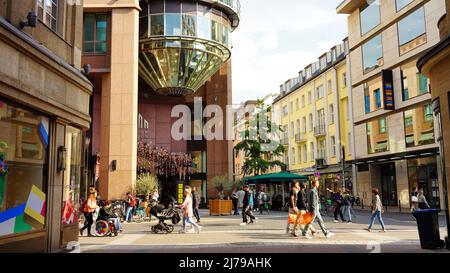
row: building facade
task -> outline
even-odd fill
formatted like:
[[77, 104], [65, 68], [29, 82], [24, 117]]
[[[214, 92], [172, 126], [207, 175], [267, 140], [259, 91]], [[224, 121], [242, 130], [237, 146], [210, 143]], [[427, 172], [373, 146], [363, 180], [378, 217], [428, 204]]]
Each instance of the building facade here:
[[[194, 163], [192, 176], [181, 182], [196, 186], [205, 202], [209, 197], [215, 197], [216, 191], [206, 183], [216, 175], [233, 175], [232, 142], [226, 139], [216, 139], [208, 141], [201, 135], [194, 135], [195, 129], [191, 130], [190, 139], [175, 140], [172, 135], [172, 126], [181, 116], [171, 116], [174, 106], [181, 105], [188, 108], [194, 113], [196, 96], [201, 100], [200, 107], [203, 111], [208, 105], [217, 105], [224, 110], [231, 104], [231, 48], [230, 33], [239, 25], [239, 1], [225, 1], [137, 0], [115, 1], [85, 0], [84, 5], [84, 33], [83, 64], [89, 64], [93, 67], [89, 78], [94, 84], [94, 92], [90, 107], [93, 118], [92, 129], [88, 134], [91, 139], [90, 152], [90, 179], [98, 188], [102, 197], [108, 199], [123, 199], [127, 191], [133, 190], [136, 178], [137, 141], [165, 149], [171, 153], [186, 153], [192, 156]], [[158, 176], [163, 186], [162, 196], [165, 200], [176, 194], [177, 177], [173, 175]], [[209, 121], [210, 117], [205, 117], [204, 122]], [[222, 134], [226, 135], [225, 125]]]
[[357, 168], [354, 179], [357, 183], [357, 195], [361, 197], [365, 205], [370, 203], [372, 188], [379, 188], [384, 205], [406, 209], [410, 209], [410, 195], [413, 188], [417, 187], [424, 190], [426, 198], [433, 207], [442, 207], [441, 179], [439, 162], [439, 146], [436, 140], [436, 120], [432, 111], [429, 79], [415, 67], [419, 55], [439, 41], [439, 33], [435, 26], [445, 12], [445, 0], [422, 1], [418, 0], [374, 1], [361, 1], [345, 0], [337, 8], [337, 13], [348, 14], [349, 54], [353, 108], [355, 151], [354, 157]]
[[90, 127], [89, 101], [92, 91], [92, 85], [82, 73], [81, 59], [82, 39], [82, 5], [75, 5], [73, 1], [42, 0], [36, 1], [30, 0], [8, 1], [0, 1], [0, 159], [1, 163], [0, 176], [0, 252], [54, 252], [65, 248], [67, 244], [78, 240], [78, 206], [81, 188], [85, 187], [87, 182], [85, 174], [85, 133]]
[[348, 88], [349, 78], [347, 71], [347, 62], [348, 46], [346, 38], [343, 43], [334, 47], [328, 52], [322, 55], [317, 62], [309, 65], [303, 70], [299, 72], [299, 76], [289, 80], [280, 87], [281, 94], [274, 102], [274, 112], [284, 132], [281, 141], [286, 149], [284, 159], [289, 171], [303, 175], [312, 176], [319, 175], [322, 182], [322, 189], [328, 188], [334, 190], [344, 187], [353, 189], [352, 173], [353, 145], [351, 111], [351, 101]]

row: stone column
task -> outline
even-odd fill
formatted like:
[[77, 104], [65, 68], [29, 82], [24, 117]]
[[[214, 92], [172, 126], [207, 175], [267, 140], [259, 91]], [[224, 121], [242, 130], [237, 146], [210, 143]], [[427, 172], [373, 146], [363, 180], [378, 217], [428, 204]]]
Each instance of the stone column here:
[[[100, 177], [100, 195], [104, 198], [112, 199], [123, 198], [127, 191], [131, 191], [134, 186], [136, 178], [137, 142], [138, 76], [138, 10], [134, 7], [112, 8], [111, 45], [111, 72], [102, 78], [102, 91], [101, 136], [100, 152], [101, 156]], [[115, 159], [116, 163], [116, 170], [112, 171], [112, 163]]]

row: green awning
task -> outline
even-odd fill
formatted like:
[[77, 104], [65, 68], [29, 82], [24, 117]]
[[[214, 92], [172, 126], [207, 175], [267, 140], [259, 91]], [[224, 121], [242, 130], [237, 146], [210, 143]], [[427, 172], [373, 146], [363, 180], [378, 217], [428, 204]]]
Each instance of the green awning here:
[[291, 182], [295, 180], [308, 180], [308, 177], [303, 175], [299, 175], [287, 172], [280, 172], [278, 173], [273, 173], [243, 178], [242, 182], [243, 181], [247, 183], [261, 183], [280, 182]]

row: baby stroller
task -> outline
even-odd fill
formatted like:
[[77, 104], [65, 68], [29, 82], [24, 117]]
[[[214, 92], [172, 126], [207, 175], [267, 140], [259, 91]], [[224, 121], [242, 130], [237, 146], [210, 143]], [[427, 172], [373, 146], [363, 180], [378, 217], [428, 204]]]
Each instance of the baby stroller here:
[[[151, 226], [152, 233], [165, 233], [167, 234], [173, 232], [174, 227], [172, 226], [179, 223], [181, 219], [181, 211], [179, 208], [175, 208], [176, 201], [172, 197], [172, 201], [166, 209], [161, 205], [156, 203], [152, 205], [151, 210], [150, 208], [150, 213], [158, 219], [158, 224]], [[172, 224], [166, 224], [165, 221], [167, 220], [171, 220]]]

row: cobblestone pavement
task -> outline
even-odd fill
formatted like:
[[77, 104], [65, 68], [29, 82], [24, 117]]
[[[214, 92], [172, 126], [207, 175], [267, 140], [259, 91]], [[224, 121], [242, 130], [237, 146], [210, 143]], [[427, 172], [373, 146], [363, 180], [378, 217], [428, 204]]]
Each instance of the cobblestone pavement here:
[[[112, 252], [181, 253], [243, 253], [247, 252], [258, 253], [285, 253], [289, 252], [300, 253], [307, 252], [311, 253], [346, 252], [360, 253], [377, 252], [448, 252], [444, 250], [429, 251], [421, 249], [416, 223], [411, 214], [387, 213], [383, 215], [388, 231], [384, 233], [380, 232], [380, 225], [376, 222], [372, 232], [366, 231], [369, 219], [369, 211], [357, 211], [357, 216], [353, 223], [334, 223], [333, 218], [325, 216], [326, 226], [336, 235], [328, 239], [321, 233], [312, 239], [301, 237], [296, 238], [285, 234], [286, 226], [287, 212], [273, 212], [269, 215], [254, 213], [258, 218], [258, 223], [241, 227], [241, 216], [209, 216], [207, 210], [201, 210], [203, 231], [199, 234], [188, 233], [183, 235], [177, 232], [182, 228], [179, 223], [172, 234], [152, 234], [149, 227], [157, 222], [154, 221], [139, 223], [124, 223], [124, 232], [116, 237], [79, 237], [81, 252]], [[440, 217], [441, 237], [445, 236], [444, 217]], [[318, 224], [313, 225], [319, 230]]]

